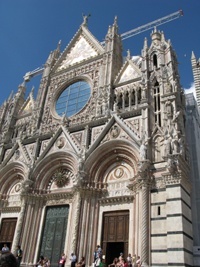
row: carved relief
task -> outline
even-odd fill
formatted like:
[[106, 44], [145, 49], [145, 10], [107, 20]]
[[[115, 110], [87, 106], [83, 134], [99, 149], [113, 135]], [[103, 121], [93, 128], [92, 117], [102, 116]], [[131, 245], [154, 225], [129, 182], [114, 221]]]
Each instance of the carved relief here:
[[98, 137], [102, 131], [104, 127], [102, 126], [98, 127], [96, 127], [92, 129], [92, 134], [91, 143], [93, 143]]
[[82, 143], [83, 139], [84, 132], [83, 134], [83, 132], [80, 132], [76, 133], [72, 133], [71, 135], [76, 144], [80, 147]]
[[118, 137], [120, 133], [120, 129], [119, 126], [115, 125], [110, 129], [110, 134], [111, 138], [117, 138]]
[[58, 188], [64, 187], [68, 185], [69, 185], [70, 181], [71, 180], [73, 175], [72, 172], [65, 168], [60, 168], [58, 169], [53, 173], [51, 181], [55, 183]]
[[64, 147], [65, 143], [65, 138], [63, 137], [59, 137], [57, 141], [56, 142], [56, 146], [60, 149]]
[[141, 126], [141, 122], [139, 118], [135, 118], [137, 119], [129, 119], [125, 121], [133, 131], [138, 137], [141, 137], [141, 131], [140, 133]]

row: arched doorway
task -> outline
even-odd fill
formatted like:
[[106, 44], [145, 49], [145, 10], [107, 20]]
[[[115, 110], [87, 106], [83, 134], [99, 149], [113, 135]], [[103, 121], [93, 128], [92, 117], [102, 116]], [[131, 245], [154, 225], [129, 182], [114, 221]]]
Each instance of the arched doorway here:
[[106, 260], [106, 264], [108, 264], [112, 263], [112, 262], [115, 257], [119, 257], [120, 253], [123, 253], [125, 258], [127, 257], [128, 253], [129, 228], [129, 211], [127, 210], [123, 210], [119, 211], [105, 212], [103, 214], [103, 219], [102, 244], [103, 252], [105, 255]]
[[58, 266], [58, 262], [61, 255], [64, 250], [65, 240], [67, 227], [69, 210], [69, 205], [64, 205], [66, 206], [57, 206], [47, 207], [42, 237], [41, 242], [40, 250], [40, 254], [38, 255], [42, 255], [50, 260], [51, 264], [52, 267], [56, 267]]

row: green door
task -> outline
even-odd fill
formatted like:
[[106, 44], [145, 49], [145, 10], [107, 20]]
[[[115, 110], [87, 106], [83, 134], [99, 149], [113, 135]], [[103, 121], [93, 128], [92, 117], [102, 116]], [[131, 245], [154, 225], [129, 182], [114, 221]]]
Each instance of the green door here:
[[46, 215], [44, 225], [41, 244], [40, 254], [39, 257], [41, 255], [48, 258], [49, 259], [51, 263], [51, 267], [58, 266], [58, 262], [62, 253], [64, 250], [65, 241], [67, 225], [68, 221], [69, 207], [68, 205], [66, 206], [61, 206], [47, 207], [46, 211]]

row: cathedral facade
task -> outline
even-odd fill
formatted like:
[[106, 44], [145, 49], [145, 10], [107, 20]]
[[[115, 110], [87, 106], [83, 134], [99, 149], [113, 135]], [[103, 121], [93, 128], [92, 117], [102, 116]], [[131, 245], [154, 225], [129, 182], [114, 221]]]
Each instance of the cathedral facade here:
[[82, 24], [64, 51], [60, 53], [60, 44], [49, 56], [44, 66], [36, 100], [31, 92], [25, 100], [26, 82], [20, 85], [17, 93], [4, 102], [0, 109], [0, 245], [7, 244], [13, 252], [19, 243], [24, 251], [21, 266], [33, 266], [41, 254], [51, 259], [51, 266], [57, 266], [63, 250], [68, 257], [65, 265], [70, 265], [69, 256], [73, 252], [79, 257], [85, 256], [87, 266], [91, 266], [96, 245], [101, 245], [107, 265], [123, 251], [125, 258], [129, 253], [140, 256], [144, 266], [193, 266], [193, 231], [192, 222], [190, 164], [185, 135], [185, 96], [180, 84], [176, 55], [169, 40], [165, 40], [164, 32], [152, 31], [150, 46], [145, 40], [140, 56], [132, 56], [129, 50], [124, 61], [122, 55], [122, 43], [116, 20], [108, 29], [104, 43], [100, 43], [88, 29], [86, 18]]

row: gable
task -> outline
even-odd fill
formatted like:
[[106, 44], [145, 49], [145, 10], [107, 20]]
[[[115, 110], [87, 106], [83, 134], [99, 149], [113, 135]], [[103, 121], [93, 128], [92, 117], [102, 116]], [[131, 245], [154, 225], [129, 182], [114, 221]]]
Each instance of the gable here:
[[84, 60], [97, 56], [98, 54], [97, 52], [87, 40], [82, 36], [81, 35], [75, 44], [69, 52], [68, 52], [58, 68], [58, 70], [61, 70], [66, 68], [71, 65], [78, 63], [79, 63]]
[[19, 115], [22, 116], [28, 114], [29, 114], [33, 111], [34, 105], [34, 101], [32, 95], [30, 94], [26, 101], [25, 101], [23, 105], [19, 111]]
[[136, 78], [140, 77], [140, 74], [136, 70], [130, 63], [125, 69], [121, 75], [120, 80], [119, 78], [119, 83], [122, 83]]

